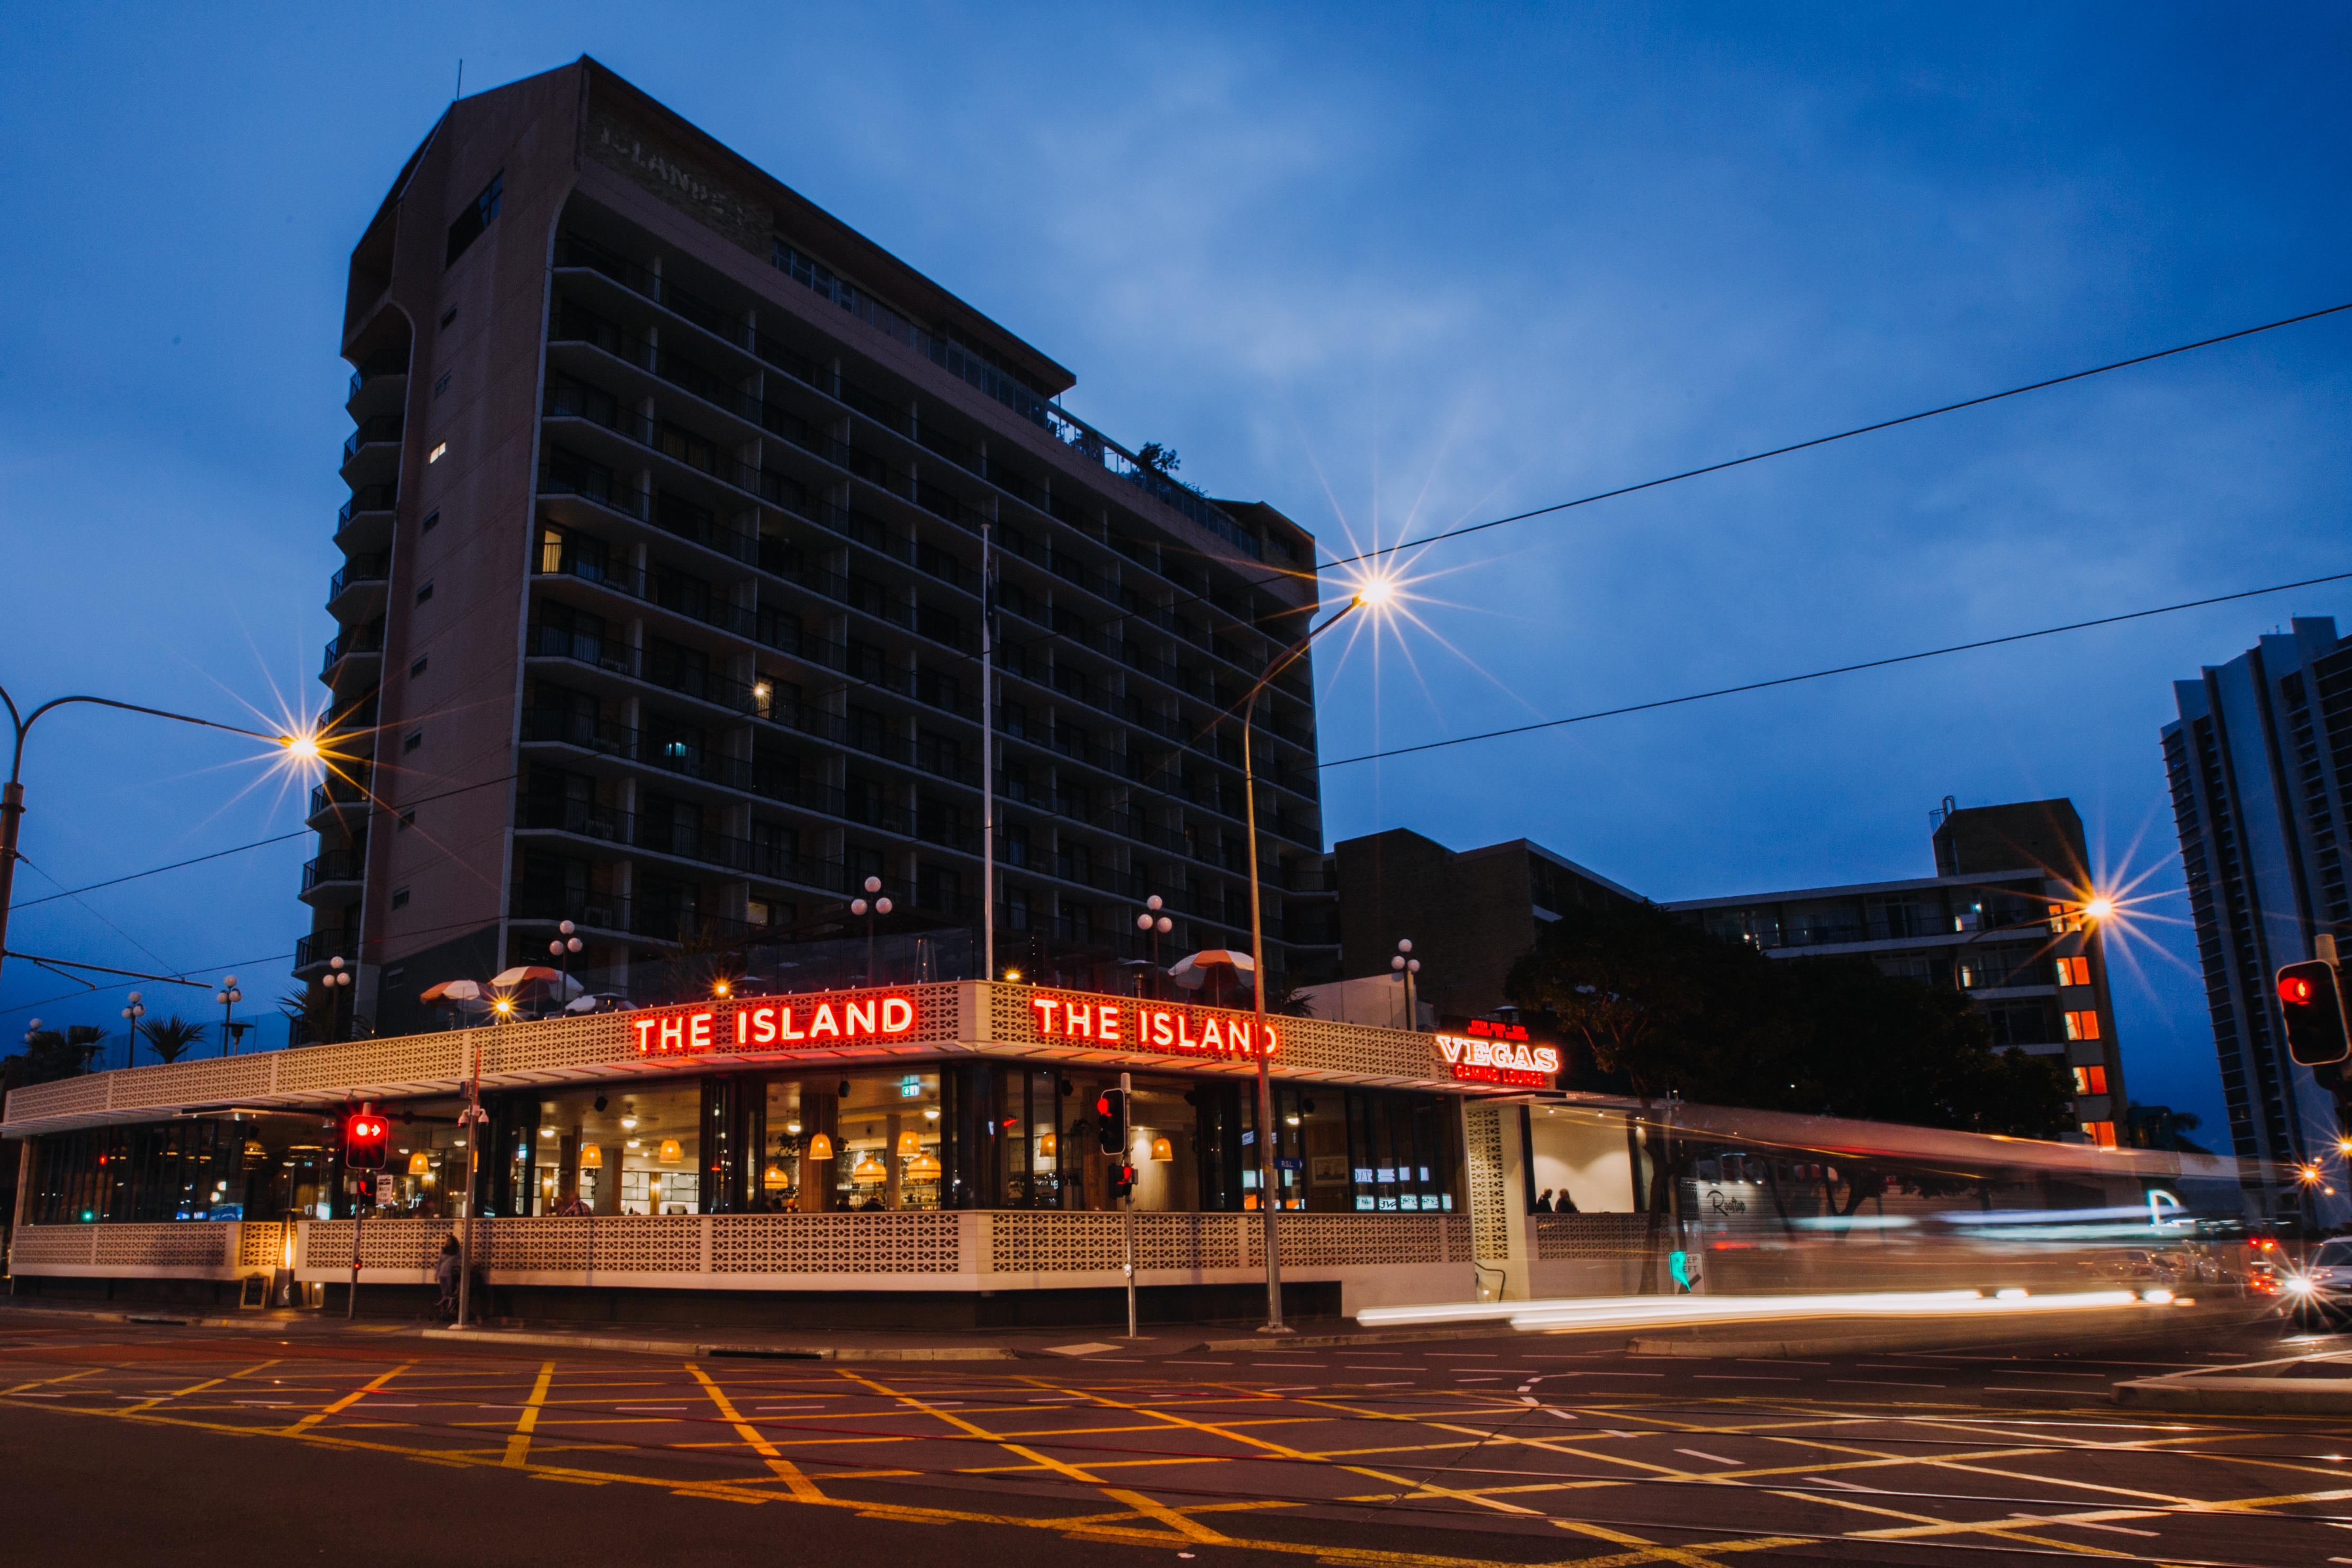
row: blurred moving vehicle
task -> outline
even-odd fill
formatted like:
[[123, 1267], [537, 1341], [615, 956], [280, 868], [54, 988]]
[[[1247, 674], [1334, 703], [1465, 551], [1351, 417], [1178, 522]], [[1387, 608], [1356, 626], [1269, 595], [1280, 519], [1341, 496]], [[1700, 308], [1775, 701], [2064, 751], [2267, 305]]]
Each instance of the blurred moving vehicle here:
[[2286, 1272], [2280, 1282], [2285, 1307], [2300, 1324], [2336, 1324], [2352, 1318], [2352, 1238], [2338, 1238], [2322, 1242], [2301, 1270]]

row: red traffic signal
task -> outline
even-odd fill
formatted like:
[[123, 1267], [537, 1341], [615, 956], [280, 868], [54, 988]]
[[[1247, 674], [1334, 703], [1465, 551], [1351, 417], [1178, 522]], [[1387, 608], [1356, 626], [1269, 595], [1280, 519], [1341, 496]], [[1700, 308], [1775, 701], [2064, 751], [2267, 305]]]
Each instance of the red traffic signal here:
[[2315, 1066], [2344, 1061], [2352, 1053], [2352, 1037], [2348, 1037], [2336, 967], [2326, 960], [2315, 959], [2283, 967], [2276, 974], [2276, 988], [2291, 1059], [2300, 1065]]
[[1123, 1155], [1127, 1145], [1127, 1096], [1121, 1090], [1111, 1088], [1099, 1092], [1095, 1105], [1095, 1119], [1099, 1150], [1106, 1155]]
[[1135, 1184], [1137, 1174], [1136, 1167], [1131, 1165], [1121, 1165], [1115, 1173], [1110, 1183], [1110, 1195], [1114, 1197], [1125, 1197], [1129, 1196]]
[[348, 1170], [382, 1170], [386, 1165], [389, 1123], [371, 1107], [363, 1108], [347, 1119], [344, 1129], [344, 1165]]

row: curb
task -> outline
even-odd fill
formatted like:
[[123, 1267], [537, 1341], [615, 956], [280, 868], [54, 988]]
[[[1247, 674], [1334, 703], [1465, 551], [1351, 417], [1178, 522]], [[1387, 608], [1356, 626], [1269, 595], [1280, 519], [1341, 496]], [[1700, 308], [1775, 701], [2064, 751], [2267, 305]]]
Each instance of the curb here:
[[508, 1331], [430, 1328], [421, 1331], [421, 1338], [480, 1345], [577, 1349], [689, 1358], [734, 1358], [814, 1361], [881, 1361], [902, 1362], [988, 1361], [1015, 1360], [1015, 1352], [1004, 1347], [949, 1345], [863, 1347], [779, 1345]]
[[2077, 1342], [2105, 1343], [2118, 1334], [2159, 1336], [2207, 1328], [2220, 1322], [2259, 1317], [2231, 1305], [2207, 1310], [2121, 1307], [2084, 1314], [2029, 1318], [1923, 1320], [1903, 1330], [1868, 1329], [1862, 1319], [1822, 1322], [1809, 1332], [1790, 1332], [1767, 1337], [1706, 1338], [1703, 1330], [1635, 1335], [1626, 1345], [1630, 1354], [1664, 1357], [1786, 1359], [1829, 1352], [1875, 1353], [2031, 1346], [2043, 1348]]

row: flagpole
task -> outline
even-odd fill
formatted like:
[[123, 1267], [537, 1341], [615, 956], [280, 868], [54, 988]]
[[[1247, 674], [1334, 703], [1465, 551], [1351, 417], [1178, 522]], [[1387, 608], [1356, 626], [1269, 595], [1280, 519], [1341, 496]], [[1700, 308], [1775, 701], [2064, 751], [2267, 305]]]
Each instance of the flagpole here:
[[982, 725], [981, 766], [983, 797], [982, 979], [993, 981], [997, 974], [994, 959], [994, 896], [995, 880], [992, 738], [993, 713], [992, 688], [992, 648], [996, 606], [992, 527], [988, 521], [982, 522], [981, 699]]

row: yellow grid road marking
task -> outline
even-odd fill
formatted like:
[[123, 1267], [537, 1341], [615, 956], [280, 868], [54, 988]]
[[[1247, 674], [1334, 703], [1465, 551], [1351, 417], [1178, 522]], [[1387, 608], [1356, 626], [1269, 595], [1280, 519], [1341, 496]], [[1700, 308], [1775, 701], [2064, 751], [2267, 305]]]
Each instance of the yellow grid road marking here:
[[743, 1420], [724, 1391], [694, 1363], [684, 1364], [709, 1396], [723, 1418], [732, 1425], [740, 1437], [765, 1459], [773, 1474], [783, 1480], [793, 1498], [803, 1502], [824, 1502], [829, 1500], [799, 1467], [788, 1458], [754, 1427]]
[[286, 1435], [299, 1436], [325, 1419], [356, 1405], [370, 1393], [378, 1392], [415, 1363], [404, 1363], [382, 1374], [362, 1387], [331, 1403], [323, 1408], [302, 1418], [286, 1429]]
[[530, 1447], [532, 1434], [553, 1377], [556, 1363], [552, 1358], [543, 1362], [523, 1408], [507, 1442], [503, 1460], [505, 1468], [522, 1468]]

